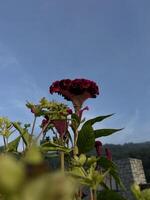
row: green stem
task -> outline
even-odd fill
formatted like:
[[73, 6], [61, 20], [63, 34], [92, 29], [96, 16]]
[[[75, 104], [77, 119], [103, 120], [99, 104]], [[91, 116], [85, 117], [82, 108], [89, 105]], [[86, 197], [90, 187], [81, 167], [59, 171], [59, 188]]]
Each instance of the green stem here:
[[50, 118], [48, 122], [42, 129], [42, 130], [36, 138], [35, 140], [37, 143], [38, 140], [44, 132], [48, 126], [50, 122]]
[[94, 190], [93, 191], [94, 200], [97, 200], [97, 192], [98, 191]]
[[31, 132], [30, 139], [29, 146], [31, 146], [33, 141], [32, 138], [33, 140], [33, 135], [36, 121], [36, 116], [34, 116], [34, 118]]
[[[65, 167], [64, 164], [64, 152], [62, 151], [60, 152], [60, 156], [61, 168], [61, 172], [65, 173], [64, 172]], [[61, 145], [63, 145], [63, 137], [61, 137]]]
[[5, 136], [3, 136], [3, 139], [5, 150], [7, 149], [7, 145]]
[[65, 173], [64, 172], [64, 152], [61, 151], [60, 154], [61, 166], [61, 172]]
[[93, 191], [90, 187], [90, 200], [94, 200]]
[[[74, 146], [73, 155], [76, 156], [78, 154], [77, 149], [77, 143], [78, 137], [79, 131], [78, 133], [78, 129], [77, 127], [75, 131], [74, 129]], [[74, 108], [76, 116], [77, 115], [79, 115], [79, 112], [81, 108], [80, 106], [74, 104]]]
[[31, 138], [32, 138], [34, 131], [36, 121], [36, 117], [35, 115], [34, 119], [31, 132]]

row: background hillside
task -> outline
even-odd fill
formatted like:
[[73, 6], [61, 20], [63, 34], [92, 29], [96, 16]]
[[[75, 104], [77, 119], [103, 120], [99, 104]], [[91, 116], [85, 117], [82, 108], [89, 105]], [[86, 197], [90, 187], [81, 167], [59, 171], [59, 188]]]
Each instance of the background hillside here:
[[128, 157], [141, 159], [143, 163], [143, 166], [144, 168], [147, 181], [148, 182], [150, 183], [150, 142], [145, 142], [143, 143], [129, 143], [122, 145], [106, 144], [105, 143], [104, 148], [108, 146], [112, 153], [113, 160], [117, 159], [126, 158]]

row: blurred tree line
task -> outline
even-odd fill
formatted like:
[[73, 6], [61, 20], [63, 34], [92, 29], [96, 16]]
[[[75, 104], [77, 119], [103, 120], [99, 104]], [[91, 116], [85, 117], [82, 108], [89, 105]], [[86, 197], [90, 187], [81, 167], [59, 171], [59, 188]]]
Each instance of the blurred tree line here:
[[146, 177], [148, 183], [150, 183], [150, 142], [144, 142], [142, 143], [126, 143], [122, 145], [106, 144], [105, 143], [104, 147], [109, 147], [112, 153], [113, 160], [116, 160], [129, 157], [134, 158], [141, 159], [143, 164], [144, 169]]

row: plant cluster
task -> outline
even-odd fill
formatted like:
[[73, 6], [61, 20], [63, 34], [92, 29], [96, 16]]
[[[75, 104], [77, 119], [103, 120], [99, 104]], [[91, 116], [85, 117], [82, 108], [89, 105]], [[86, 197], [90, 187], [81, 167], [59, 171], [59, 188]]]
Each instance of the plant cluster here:
[[[102, 155], [102, 143], [98, 139], [112, 134], [122, 129], [95, 129], [93, 125], [102, 121], [107, 118], [112, 116], [112, 114], [109, 115], [99, 116], [86, 120], [83, 117], [83, 112], [90, 109], [87, 106], [83, 107], [85, 101], [89, 98], [95, 98], [99, 93], [99, 89], [97, 85], [94, 81], [83, 79], [73, 79], [75, 80], [65, 79], [60, 81], [56, 81], [50, 85], [50, 94], [57, 93], [62, 96], [67, 100], [72, 102], [73, 108], [71, 109], [65, 104], [53, 101], [49, 101], [45, 98], [42, 98], [37, 105], [28, 101], [26, 105], [30, 110], [33, 115], [33, 123], [23, 125], [19, 122], [12, 122], [6, 118], [0, 118], [0, 133], [3, 137], [4, 145], [2, 149], [3, 154], [0, 158], [0, 178], [0, 192], [1, 196], [0, 199], [19, 200], [17, 199], [30, 200], [79, 200], [84, 199], [88, 194], [88, 199], [93, 200], [100, 199], [100, 195], [98, 196], [98, 191], [104, 190], [102, 191], [112, 192], [110, 185], [107, 184], [109, 177], [113, 177], [119, 187], [123, 187], [118, 174], [116, 166], [113, 162], [110, 150], [105, 148], [106, 155]], [[55, 157], [60, 160], [60, 164], [57, 168], [59, 172], [54, 172], [44, 158], [47, 157], [50, 162]], [[9, 141], [9, 136], [16, 133], [17, 131], [20, 135], [12, 141]], [[38, 134], [36, 126], [37, 118], [41, 119], [40, 130]], [[94, 149], [94, 147], [97, 154], [94, 156], [90, 156], [90, 151]]]

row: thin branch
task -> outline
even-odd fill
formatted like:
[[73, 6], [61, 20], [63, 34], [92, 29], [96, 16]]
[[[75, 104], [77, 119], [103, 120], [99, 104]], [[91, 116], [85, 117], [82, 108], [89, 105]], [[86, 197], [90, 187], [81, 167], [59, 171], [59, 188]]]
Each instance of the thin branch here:
[[31, 132], [31, 138], [32, 138], [34, 131], [36, 120], [36, 118], [38, 117], [34, 116], [34, 119]]
[[37, 136], [35, 140], [37, 143], [38, 140], [44, 132], [48, 126], [51, 120], [49, 119], [47, 123], [42, 129], [38, 136]]

